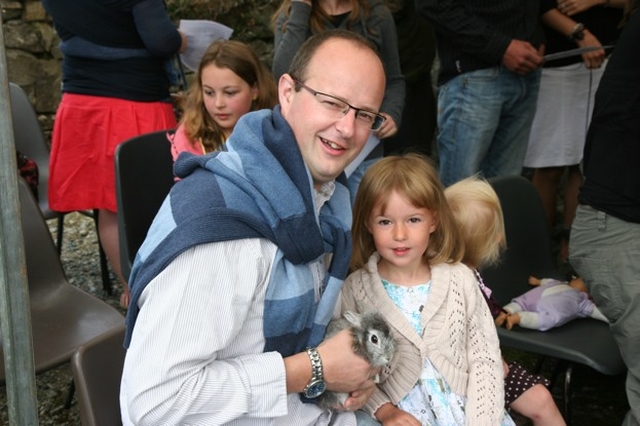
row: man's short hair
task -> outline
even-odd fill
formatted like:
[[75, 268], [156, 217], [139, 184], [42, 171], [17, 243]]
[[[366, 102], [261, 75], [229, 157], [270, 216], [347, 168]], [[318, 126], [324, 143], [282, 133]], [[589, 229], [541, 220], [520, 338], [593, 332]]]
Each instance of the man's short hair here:
[[352, 31], [341, 29], [333, 29], [316, 34], [309, 38], [301, 45], [293, 59], [288, 72], [294, 79], [304, 82], [308, 65], [318, 48], [326, 42], [333, 39], [341, 39], [350, 41], [354, 44], [363, 48], [371, 50], [377, 57], [379, 55], [374, 44], [359, 34]]

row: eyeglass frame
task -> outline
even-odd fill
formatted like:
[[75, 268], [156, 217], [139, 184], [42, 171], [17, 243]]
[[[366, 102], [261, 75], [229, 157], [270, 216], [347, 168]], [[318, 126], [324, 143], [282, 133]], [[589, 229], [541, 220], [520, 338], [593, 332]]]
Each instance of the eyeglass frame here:
[[[386, 117], [378, 113], [365, 109], [361, 108], [357, 108], [353, 106], [344, 100], [337, 97], [336, 96], [315, 90], [295, 78], [292, 77], [294, 84], [299, 86], [305, 89], [317, 99], [316, 95], [321, 95], [335, 100], [341, 103], [346, 105], [347, 108], [342, 111], [342, 117], [346, 116], [349, 110], [353, 109], [355, 112], [356, 121], [359, 112], [363, 112], [374, 115], [374, 120], [371, 126], [371, 130], [374, 131], [379, 130], [386, 120]], [[376, 126], [377, 121], [379, 124]]]

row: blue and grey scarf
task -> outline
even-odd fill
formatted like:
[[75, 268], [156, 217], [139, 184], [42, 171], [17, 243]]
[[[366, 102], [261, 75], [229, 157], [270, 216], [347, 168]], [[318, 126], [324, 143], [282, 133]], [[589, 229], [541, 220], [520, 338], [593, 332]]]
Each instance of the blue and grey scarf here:
[[[240, 119], [226, 145], [227, 151], [201, 156], [182, 154], [175, 165], [175, 173], [183, 179], [176, 183], [160, 209], [135, 260], [130, 278], [131, 302], [126, 318], [127, 330], [124, 345], [128, 347], [139, 310], [137, 304], [145, 286], [184, 250], [199, 244], [249, 238], [266, 238], [278, 246], [275, 264], [267, 287], [264, 314], [265, 351], [279, 351], [284, 357], [302, 351], [305, 347], [317, 345], [322, 339], [347, 273], [351, 248], [351, 214], [348, 190], [341, 175], [332, 198], [322, 207], [319, 217], [315, 216], [312, 182], [291, 129], [277, 107], [273, 111], [265, 110], [245, 115]], [[334, 254], [317, 304], [309, 263], [317, 260], [326, 253]]]

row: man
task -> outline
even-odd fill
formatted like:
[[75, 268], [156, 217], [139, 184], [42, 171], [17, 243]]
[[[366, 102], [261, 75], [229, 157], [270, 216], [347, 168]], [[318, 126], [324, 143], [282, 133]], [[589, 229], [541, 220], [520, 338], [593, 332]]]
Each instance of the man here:
[[351, 335], [347, 330], [320, 344], [347, 271], [351, 248], [349, 231], [351, 214], [343, 170], [362, 149], [368, 137], [385, 120], [378, 113], [385, 92], [385, 75], [381, 61], [369, 43], [354, 33], [340, 30], [323, 33], [308, 40], [300, 49], [288, 73], [279, 78], [279, 107], [245, 115], [237, 124], [223, 152], [200, 157], [183, 154], [175, 165], [180, 178], [157, 215], [132, 271], [132, 302], [127, 319], [127, 351], [121, 387], [121, 406], [124, 425], [194, 424], [213, 425], [356, 425], [354, 412], [330, 413], [302, 400], [300, 393], [313, 400], [325, 389], [352, 393], [345, 405], [350, 411], [361, 407], [372, 390], [375, 373], [367, 362], [353, 353]]
[[640, 0], [632, 0], [627, 4], [624, 21], [628, 21], [622, 31], [600, 81], [596, 94], [592, 118], [587, 134], [584, 152], [584, 168], [585, 180], [579, 194], [579, 205], [572, 225], [569, 252], [570, 263], [584, 280], [595, 303], [609, 321], [612, 333], [627, 368], [626, 392], [630, 409], [623, 422], [624, 426], [640, 426], [640, 301], [640, 187], [640, 119], [640, 57], [636, 54], [640, 31]]
[[488, 177], [520, 174], [525, 156], [531, 124], [535, 110], [539, 85], [539, 69], [543, 60], [538, 48], [541, 39], [537, 0], [416, 0], [417, 10], [434, 24], [440, 63], [438, 103], [438, 128], [439, 172], [443, 184], [448, 185], [479, 172]]

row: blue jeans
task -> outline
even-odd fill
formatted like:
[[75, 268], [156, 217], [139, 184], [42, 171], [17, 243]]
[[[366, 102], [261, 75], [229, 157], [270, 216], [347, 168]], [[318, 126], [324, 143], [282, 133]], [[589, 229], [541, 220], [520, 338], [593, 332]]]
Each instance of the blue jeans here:
[[439, 88], [438, 99], [438, 124], [439, 130], [437, 141], [439, 152], [439, 170], [442, 183], [446, 186], [480, 172], [487, 178], [506, 175], [520, 175], [527, 148], [530, 130], [535, 112], [540, 79], [540, 70], [535, 71], [525, 76], [520, 76], [502, 67], [492, 67], [462, 74], [447, 82]]
[[626, 391], [630, 409], [623, 422], [624, 426], [640, 426], [640, 326], [640, 261], [640, 224], [627, 222], [585, 205], [579, 205], [572, 226], [570, 244], [570, 263], [584, 280], [597, 306], [609, 320], [611, 330], [628, 370], [626, 381]]

